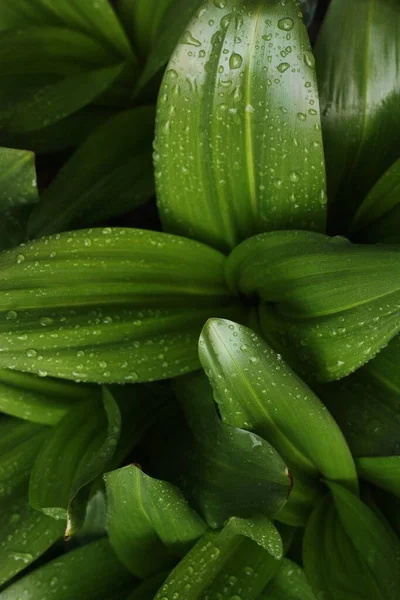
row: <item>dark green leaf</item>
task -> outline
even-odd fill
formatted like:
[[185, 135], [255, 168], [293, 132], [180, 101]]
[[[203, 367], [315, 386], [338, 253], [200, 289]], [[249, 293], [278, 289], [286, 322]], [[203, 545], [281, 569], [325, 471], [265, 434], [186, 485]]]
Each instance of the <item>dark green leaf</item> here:
[[400, 498], [400, 455], [396, 456], [380, 457], [365, 457], [357, 459], [357, 469], [360, 477], [365, 480], [392, 493]]
[[29, 237], [38, 237], [74, 227], [81, 221], [95, 223], [120, 214], [136, 207], [148, 198], [154, 190], [152, 162], [151, 158], [154, 121], [154, 109], [150, 107], [143, 107], [124, 112], [109, 120], [89, 137], [62, 169], [42, 196], [40, 203], [31, 215], [28, 227]]
[[246, 519], [231, 518], [221, 532], [207, 532], [186, 555], [172, 572], [153, 600], [162, 600], [166, 597], [174, 598], [174, 594], [183, 594], [191, 600], [210, 598], [219, 598], [224, 590], [229, 589], [231, 600], [241, 590], [239, 598], [255, 600], [279, 567], [283, 552], [282, 539], [272, 523], [265, 516]]
[[279, 570], [260, 598], [259, 600], [317, 600], [309, 584], [302, 568], [290, 560], [284, 559]]
[[[156, 44], [159, 35], [161, 35], [165, 27], [165, 13], [172, 4], [177, 3], [177, 0], [117, 0], [117, 12], [124, 27], [134, 46], [142, 56], [147, 56], [150, 52], [154, 44]], [[167, 55], [166, 60], [169, 60]]]
[[201, 363], [209, 377], [223, 420], [233, 426], [245, 428], [255, 432], [270, 442], [292, 466], [304, 475], [314, 477], [321, 473], [328, 478], [342, 483], [354, 491], [358, 490], [357, 477], [354, 463], [342, 433], [326, 408], [313, 393], [266, 343], [248, 328], [220, 319], [210, 319], [204, 327], [200, 338], [199, 349]]
[[156, 593], [168, 575], [168, 572], [163, 572], [163, 573], [153, 576], [140, 583], [137, 587], [125, 600], [153, 600]]
[[208, 524], [214, 528], [221, 527], [229, 516], [249, 517], [256, 512], [269, 515], [277, 513], [286, 503], [291, 487], [290, 475], [281, 457], [271, 445], [255, 434], [223, 423], [217, 415], [212, 395], [212, 389], [207, 380], [202, 374], [194, 374], [178, 379], [173, 385], [184, 411], [187, 424], [192, 433], [187, 443], [182, 444], [180, 467], [182, 480], [181, 484], [204, 516]]
[[129, 42], [108, 0], [93, 0], [82, 2], [78, 0], [59, 0], [55, 3], [51, 0], [15, 0], [11, 3], [2, 3], [0, 10], [0, 30], [15, 29], [25, 29], [34, 26], [54, 26], [63, 27], [82, 32], [101, 42], [118, 53], [133, 60], [132, 52]]
[[86, 385], [80, 385], [70, 382], [50, 378], [44, 378], [29, 374], [0, 368], [0, 411], [7, 414], [29, 421], [49, 425], [55, 425], [74, 404], [98, 393], [96, 388]]
[[0, 333], [1, 339], [0, 366], [75, 380], [124, 383], [166, 378], [196, 369], [199, 365], [196, 348], [198, 336], [206, 318], [212, 315], [227, 316], [235, 314], [236, 309], [230, 305], [230, 295], [223, 278], [224, 258], [220, 253], [196, 242], [165, 234], [140, 230], [104, 228], [63, 234], [43, 239], [0, 254], [1, 289], [0, 316]]
[[325, 230], [325, 178], [314, 60], [297, 1], [278, 2], [227, 0], [221, 2], [207, 0], [190, 23], [170, 61], [159, 96], [156, 142], [156, 175], [160, 214], [166, 230], [196, 238], [224, 250], [234, 247], [239, 242], [257, 232], [285, 228], [308, 229], [321, 231]]
[[179, 556], [183, 556], [204, 532], [205, 526], [201, 519], [189, 506], [180, 491], [170, 483], [154, 479], [146, 475], [137, 466], [129, 466], [109, 473], [105, 477], [108, 502], [108, 531], [113, 548], [123, 563], [136, 575], [142, 578], [146, 577], [174, 564]]
[[1, 212], [23, 205], [32, 204], [38, 201], [38, 195], [35, 166], [35, 158], [33, 154], [28, 151], [5, 148], [0, 148], [0, 208]]
[[316, 61], [321, 101], [322, 121], [327, 168], [329, 198], [332, 205], [332, 215], [335, 220], [334, 228], [342, 233], [349, 227], [352, 216], [374, 184], [400, 155], [398, 140], [400, 131], [400, 114], [398, 107], [400, 96], [400, 72], [398, 68], [398, 57], [400, 50], [400, 12], [397, 0], [336, 0], [331, 3], [315, 48]]
[[400, 243], [400, 158], [391, 167], [381, 178], [368, 195], [360, 207], [354, 218], [352, 228], [355, 239], [368, 242], [395, 243]]
[[13, 600], [22, 597], [26, 600], [44, 600], [44, 598], [57, 598], [57, 600], [70, 600], [74, 598], [81, 600], [107, 600], [111, 598], [117, 598], [119, 593], [129, 586], [133, 587], [135, 580], [128, 570], [119, 562], [106, 539], [102, 539], [80, 548], [55, 559], [14, 583], [0, 593], [1, 600]]
[[369, 361], [400, 329], [400, 263], [398, 246], [375, 246], [353, 245], [343, 238], [330, 238], [316, 233], [299, 231], [295, 232], [276, 232], [260, 235], [244, 242], [232, 252], [227, 262], [227, 277], [231, 286], [248, 295], [257, 294], [261, 299], [260, 324], [264, 335], [269, 342], [280, 351], [288, 362], [309, 378], [327, 381], [343, 377]]

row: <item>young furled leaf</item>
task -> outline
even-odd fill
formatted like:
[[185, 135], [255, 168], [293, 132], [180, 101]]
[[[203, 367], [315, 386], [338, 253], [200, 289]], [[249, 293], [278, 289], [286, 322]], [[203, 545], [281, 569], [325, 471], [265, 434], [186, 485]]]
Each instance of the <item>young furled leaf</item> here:
[[400, 263], [398, 246], [376, 246], [354, 245], [343, 238], [331, 238], [316, 233], [301, 231], [264, 233], [244, 242], [233, 251], [227, 260], [226, 273], [231, 288], [249, 296], [257, 295], [260, 300], [260, 325], [266, 339], [281, 352], [286, 360], [309, 379], [327, 381], [344, 377], [368, 361], [397, 334], [400, 328]]
[[105, 474], [108, 504], [108, 531], [111, 543], [116, 553], [122, 562], [132, 573], [141, 578], [154, 574], [167, 567], [172, 567], [179, 557], [184, 555], [204, 532], [206, 527], [202, 520], [190, 507], [180, 491], [170, 483], [151, 478], [145, 474], [137, 467], [133, 465]]
[[258, 435], [223, 422], [217, 415], [212, 394], [212, 388], [203, 374], [193, 374], [176, 380], [173, 385], [185, 415], [186, 422], [191, 432], [178, 450], [180, 456], [184, 457], [180, 462], [180, 484], [211, 527], [221, 527], [230, 516], [249, 517], [256, 513], [274, 515], [279, 512], [286, 503], [292, 486], [290, 475], [284, 461], [272, 446]]
[[327, 169], [328, 191], [332, 211], [330, 227], [336, 232], [345, 233], [349, 228], [353, 215], [371, 188], [396, 159], [400, 156], [398, 137], [400, 129], [400, 114], [397, 109], [400, 97], [400, 72], [398, 68], [398, 56], [400, 49], [400, 12], [397, 0], [334, 0], [330, 5], [315, 47], [315, 54], [321, 102], [322, 122]]
[[265, 517], [258, 516], [251, 519], [231, 518], [220, 532], [207, 532], [186, 555], [171, 573], [154, 598], [154, 600], [162, 600], [166, 597], [187, 597], [191, 600], [198, 600], [206, 598], [219, 598], [225, 590], [229, 590], [230, 598], [241, 597], [251, 600], [255, 600], [279, 568], [283, 554], [283, 544], [280, 534], [271, 522]]
[[63, 234], [39, 240], [0, 254], [1, 291], [0, 316], [0, 367], [10, 367], [29, 372], [83, 381], [105, 383], [112, 382], [127, 383], [166, 378], [196, 369], [199, 365], [196, 349], [198, 336], [206, 318], [214, 314], [226, 316], [237, 313], [223, 277], [224, 257], [218, 252], [199, 243], [166, 234], [140, 230], [104, 228]]
[[314, 59], [297, 0], [289, 0], [284, 3], [264, 0], [207, 0], [188, 25], [169, 63], [160, 92], [158, 105], [155, 150], [156, 177], [159, 209], [165, 230], [195, 238], [226, 251], [256, 232], [286, 228], [306, 229], [325, 231], [325, 175]]

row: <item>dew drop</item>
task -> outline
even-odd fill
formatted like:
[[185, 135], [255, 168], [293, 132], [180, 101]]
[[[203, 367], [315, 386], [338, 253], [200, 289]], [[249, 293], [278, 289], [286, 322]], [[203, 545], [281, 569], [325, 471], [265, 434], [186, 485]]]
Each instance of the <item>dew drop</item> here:
[[17, 319], [17, 312], [12, 310], [6, 313], [6, 319], [9, 320], [13, 320]]
[[25, 256], [21, 254], [18, 254], [16, 258], [17, 265], [18, 264], [20, 264], [24, 262], [25, 260]]
[[29, 358], [35, 358], [37, 355], [37, 351], [34, 349], [28, 349], [26, 352], [26, 356]]
[[192, 36], [192, 34], [188, 31], [186, 31], [183, 35], [181, 41], [182, 44], [189, 45], [197, 47], [201, 46], [201, 42]]
[[214, 4], [216, 8], [222, 9], [226, 8], [227, 4], [227, 0], [214, 0]]
[[232, 53], [229, 60], [229, 65], [231, 69], [237, 69], [241, 67], [243, 62], [243, 60], [242, 56], [236, 53]]
[[292, 19], [290, 18], [284, 18], [278, 21], [278, 28], [284, 31], [290, 31], [293, 29], [294, 23]]
[[290, 181], [294, 183], [298, 183], [299, 182], [301, 178], [298, 172], [294, 171], [291, 171], [289, 175], [289, 177]]
[[280, 73], [284, 73], [286, 71], [290, 68], [290, 64], [286, 62], [283, 62], [278, 65], [277, 69]]

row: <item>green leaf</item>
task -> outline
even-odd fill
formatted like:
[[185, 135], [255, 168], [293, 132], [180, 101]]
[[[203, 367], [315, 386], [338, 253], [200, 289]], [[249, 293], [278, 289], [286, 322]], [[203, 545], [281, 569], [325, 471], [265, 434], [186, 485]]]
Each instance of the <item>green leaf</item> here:
[[178, 379], [173, 385], [185, 414], [187, 424], [192, 434], [187, 441], [183, 439], [180, 464], [180, 483], [208, 523], [213, 528], [220, 527], [231, 516], [249, 517], [256, 512], [271, 515], [277, 513], [286, 503], [291, 487], [291, 479], [285, 464], [280, 456], [272, 446], [256, 434], [223, 423], [218, 417], [212, 396], [212, 390], [206, 378], [201, 374], [194, 374]]
[[400, 237], [399, 233], [400, 225], [400, 158], [391, 166], [372, 189], [361, 205], [354, 218], [352, 226], [353, 236], [357, 240], [374, 243], [378, 242], [383, 243], [400, 243]]
[[321, 98], [322, 123], [327, 167], [328, 192], [333, 218], [332, 228], [341, 232], [346, 231], [355, 212], [371, 188], [396, 159], [400, 156], [398, 141], [400, 126], [400, 114], [397, 109], [400, 98], [400, 73], [398, 67], [400, 15], [397, 0], [336, 0], [331, 3], [315, 47], [315, 52], [319, 87]]
[[400, 498], [400, 455], [396, 456], [374, 457], [364, 457], [360, 458], [356, 461], [358, 473], [361, 478], [392, 493]]
[[258, 295], [261, 301], [260, 324], [265, 338], [282, 353], [287, 361], [308, 378], [327, 381], [344, 377], [368, 361], [398, 333], [400, 326], [399, 300], [400, 296], [400, 274], [399, 247], [354, 245], [341, 237], [331, 238], [312, 232], [297, 231], [293, 232], [275, 232], [256, 236], [244, 242], [232, 252], [227, 261], [227, 278], [231, 287], [247, 295]]
[[255, 600], [279, 567], [283, 552], [282, 539], [272, 523], [265, 517], [260, 516], [249, 519], [231, 518], [221, 532], [207, 532], [175, 568], [154, 598], [154, 600], [161, 600], [167, 596], [173, 598], [175, 594], [183, 594], [191, 600], [209, 598], [218, 598], [227, 586], [232, 599], [241, 588], [240, 596], [249, 600]]
[[40, 450], [33, 467], [30, 482], [30, 502], [33, 507], [57, 519], [68, 519], [65, 536], [69, 538], [82, 523], [87, 503], [81, 501], [80, 492], [107, 469], [114, 454], [119, 440], [121, 425], [121, 415], [117, 404], [111, 394], [105, 389], [103, 393], [103, 408], [99, 399], [88, 401], [72, 408], [53, 430], [52, 434]]
[[153, 600], [156, 593], [168, 575], [168, 572], [164, 572], [157, 575], [148, 578], [139, 584], [137, 587], [125, 600]]
[[143, 578], [156, 573], [165, 568], [174, 564], [179, 556], [183, 556], [205, 531], [205, 526], [201, 519], [189, 506], [180, 491], [170, 483], [154, 479], [148, 476], [135, 466], [129, 466], [109, 473], [105, 476], [108, 504], [108, 531], [111, 543], [120, 560], [138, 577]]
[[177, 4], [177, 0], [118, 0], [116, 7], [117, 12], [124, 27], [134, 46], [140, 55], [146, 56], [150, 53], [152, 48], [157, 42], [165, 27], [165, 14], [171, 5]]
[[[124, 112], [109, 120], [89, 137], [60, 171], [42, 197], [40, 203], [32, 213], [28, 226], [29, 237], [38, 237], [72, 228], [82, 221], [95, 223], [131, 210], [146, 200], [154, 192], [153, 173], [151, 158], [154, 121], [154, 111], [152, 107], [142, 107]], [[113, 201], [110, 205], [110, 196]]]
[[25, 29], [34, 26], [52, 26], [65, 27], [87, 34], [120, 54], [129, 58], [133, 58], [131, 47], [122, 27], [117, 18], [108, 0], [91, 0], [83, 3], [79, 0], [57, 0], [56, 4], [50, 0], [16, 0], [11, 3], [3, 3], [0, 9], [0, 29], [4, 31], [10, 29]]
[[308, 582], [303, 569], [289, 559], [284, 559], [279, 570], [260, 598], [259, 600], [317, 600]]
[[[289, 228], [323, 231], [325, 227], [325, 175], [314, 60], [297, 1], [277, 2], [230, 0], [219, 2], [208, 0], [187, 27], [169, 63], [159, 96], [155, 147], [156, 175], [159, 208], [164, 228], [169, 231], [193, 237], [226, 251], [253, 234], [262, 231]], [[194, 138], [188, 131], [199, 132]]]
[[125, 383], [167, 378], [198, 368], [197, 339], [204, 321], [211, 315], [228, 316], [236, 313], [223, 277], [224, 257], [218, 252], [199, 243], [166, 234], [139, 230], [105, 228], [54, 235], [0, 254], [1, 291], [0, 314], [0, 332], [2, 339], [0, 366], [36, 373], [81, 381]]
[[23, 205], [32, 204], [38, 201], [38, 195], [35, 166], [35, 158], [33, 154], [28, 151], [5, 148], [0, 148], [0, 206], [2, 212]]
[[77, 597], [81, 600], [105, 600], [118, 597], [118, 594], [129, 586], [133, 586], [136, 580], [123, 566], [116, 557], [106, 539], [102, 539], [66, 554], [55, 559], [20, 579], [1, 592], [0, 596], [1, 600], [14, 600], [22, 596], [28, 600], [43, 600], [44, 598], [55, 597], [59, 600], [70, 600]]
[[97, 389], [91, 386], [85, 385], [50, 378], [44, 378], [29, 374], [0, 368], [0, 411], [9, 415], [32, 422], [47, 425], [54, 425], [66, 414], [68, 410], [78, 402], [97, 394]]
[[210, 380], [219, 409], [223, 420], [233, 426], [251, 430], [270, 442], [289, 463], [289, 468], [295, 468], [300, 476], [318, 477], [318, 472], [331, 480], [340, 482], [355, 492], [358, 488], [357, 476], [353, 460], [341, 431], [328, 411], [311, 390], [262, 339], [249, 329], [232, 322], [220, 319], [211, 319], [206, 324], [200, 337], [199, 352], [201, 363]]
[[[136, 88], [137, 95], [149, 85], [166, 65], [176, 47], [185, 28], [197, 9], [203, 4], [203, 0], [172, 0], [168, 9], [163, 15], [162, 26], [160, 24], [153, 40], [152, 46], [146, 61]], [[157, 9], [153, 8], [152, 13], [153, 19], [156, 13], [160, 17], [166, 0], [157, 0]], [[149, 3], [146, 3], [147, 10], [149, 10]]]

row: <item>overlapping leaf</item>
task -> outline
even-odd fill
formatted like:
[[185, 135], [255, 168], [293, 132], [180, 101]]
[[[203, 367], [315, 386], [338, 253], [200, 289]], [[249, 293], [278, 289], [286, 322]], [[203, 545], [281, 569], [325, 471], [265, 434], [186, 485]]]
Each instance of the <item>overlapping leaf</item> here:
[[150, 577], [145, 580], [139, 584], [133, 592], [127, 597], [123, 600], [154, 600], [155, 594], [162, 584], [168, 575], [168, 572], [163, 572], [163, 573]]
[[55, 559], [18, 580], [0, 593], [1, 600], [14, 600], [19, 597], [23, 597], [29, 600], [42, 600], [48, 597], [55, 597], [59, 600], [70, 600], [75, 597], [84, 600], [107, 600], [121, 597], [120, 593], [125, 591], [126, 596], [135, 584], [135, 580], [131, 573], [122, 565], [115, 555], [106, 539], [102, 539], [66, 554]]
[[357, 460], [357, 467], [360, 477], [392, 493], [400, 498], [400, 455], [395, 456], [363, 457]]
[[111, 544], [122, 562], [136, 575], [141, 578], [146, 577], [176, 563], [179, 557], [184, 555], [204, 532], [206, 528], [199, 516], [191, 509], [180, 491], [170, 483], [151, 478], [145, 474], [136, 466], [130, 466], [108, 473], [105, 477], [108, 502], [108, 528]]
[[250, 519], [231, 518], [221, 532], [207, 532], [181, 561], [173, 571], [153, 599], [160, 600], [166, 597], [177, 597], [181, 594], [193, 600], [208, 598], [218, 598], [225, 590], [229, 590], [231, 599], [238, 595], [249, 600], [255, 600], [268, 582], [279, 568], [283, 553], [282, 539], [272, 523], [265, 517], [254, 517]]
[[283, 353], [285, 359], [308, 377], [326, 381], [343, 377], [369, 361], [400, 329], [399, 299], [400, 295], [400, 263], [398, 246], [363, 246], [351, 244], [343, 238], [330, 238], [316, 233], [299, 231], [295, 232], [275, 232], [256, 236], [242, 244], [232, 252], [227, 261], [227, 277], [231, 286], [248, 295], [258, 295], [261, 302], [260, 313], [260, 324], [266, 339]]
[[350, 219], [374, 184], [400, 155], [398, 140], [400, 129], [400, 114], [397, 109], [400, 96], [400, 75], [398, 67], [400, 16], [397, 0], [336, 0], [331, 3], [315, 48], [316, 63], [321, 100], [322, 121], [327, 169], [329, 199], [332, 203], [333, 229], [343, 232], [349, 228]]
[[117, 0], [116, 6], [118, 14], [132, 43], [140, 55], [146, 56], [150, 53], [152, 48], [157, 41], [158, 35], [162, 34], [165, 25], [164, 20], [165, 14], [168, 9], [177, 0]]
[[223, 279], [224, 257], [216, 251], [195, 242], [170, 235], [139, 230], [105, 228], [63, 234], [45, 238], [0, 255], [1, 286], [0, 327], [1, 350], [0, 365], [34, 373], [85, 381], [124, 383], [166, 378], [197, 368], [198, 360], [196, 349], [197, 339], [205, 319], [212, 314], [232, 314], [229, 293]]
[[284, 559], [281, 566], [264, 593], [260, 596], [260, 600], [317, 600], [309, 584], [302, 568], [292, 561], [288, 559]]
[[187, 27], [169, 63], [159, 96], [155, 153], [159, 210], [166, 230], [196, 238], [224, 250], [234, 247], [240, 241], [259, 231], [287, 228], [309, 229], [323, 231], [325, 227], [325, 176], [314, 61], [297, 1], [277, 2], [225, 0], [220, 1], [207, 0]]
[[233, 515], [243, 517], [251, 516], [254, 512], [272, 515], [276, 513], [285, 505], [292, 486], [290, 475], [282, 458], [270, 444], [256, 434], [238, 428], [236, 423], [227, 424], [221, 421], [217, 415], [212, 396], [212, 389], [204, 375], [194, 374], [178, 380], [173, 384], [184, 412], [187, 425], [192, 433], [186, 438], [182, 435], [177, 455], [181, 457], [180, 464], [179, 482], [212, 528], [221, 527], [228, 517]]

